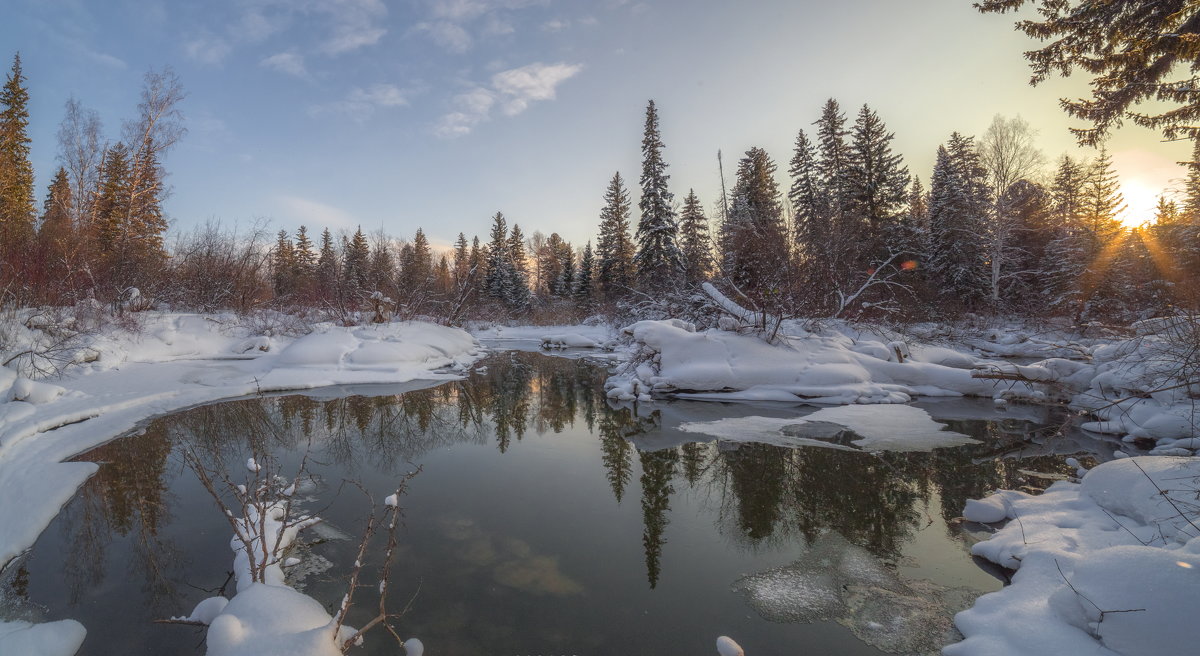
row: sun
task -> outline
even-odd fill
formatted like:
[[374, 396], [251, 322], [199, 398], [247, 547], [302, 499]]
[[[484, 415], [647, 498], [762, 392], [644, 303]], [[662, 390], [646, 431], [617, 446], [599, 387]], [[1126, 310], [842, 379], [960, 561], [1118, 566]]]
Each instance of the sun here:
[[1120, 190], [1125, 202], [1125, 209], [1116, 217], [1127, 227], [1136, 227], [1153, 221], [1155, 217], [1159, 196], [1163, 193], [1162, 189], [1153, 187], [1138, 180], [1123, 180]]

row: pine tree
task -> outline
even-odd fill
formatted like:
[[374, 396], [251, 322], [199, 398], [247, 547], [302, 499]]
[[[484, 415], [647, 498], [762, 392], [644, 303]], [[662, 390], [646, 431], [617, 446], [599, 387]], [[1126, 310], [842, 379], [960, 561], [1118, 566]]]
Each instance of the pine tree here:
[[680, 214], [679, 230], [680, 242], [685, 263], [685, 281], [693, 283], [707, 280], [712, 273], [713, 267], [712, 247], [707, 218], [693, 188], [689, 190]]
[[620, 173], [616, 172], [610, 182], [604, 197], [605, 205], [601, 212], [599, 237], [597, 247], [598, 270], [596, 279], [598, 290], [607, 298], [614, 299], [624, 294], [634, 281], [634, 249], [630, 234], [630, 220], [631, 204], [628, 192], [624, 187]]
[[664, 147], [659, 131], [659, 122], [655, 105], [652, 99], [647, 105], [644, 134], [642, 143], [643, 165], [640, 182], [642, 194], [638, 204], [641, 214], [636, 234], [638, 249], [634, 259], [639, 284], [645, 288], [663, 290], [670, 289], [675, 281], [681, 276], [684, 268], [681, 254], [676, 243], [677, 226], [672, 205], [673, 197], [667, 186], [669, 177], [666, 173], [667, 165], [663, 158], [662, 151]]
[[33, 168], [30, 159], [30, 138], [28, 134], [28, 109], [29, 95], [24, 83], [26, 79], [22, 72], [20, 54], [15, 54], [12, 69], [0, 93], [0, 243], [9, 248], [17, 248], [33, 236], [36, 215]]

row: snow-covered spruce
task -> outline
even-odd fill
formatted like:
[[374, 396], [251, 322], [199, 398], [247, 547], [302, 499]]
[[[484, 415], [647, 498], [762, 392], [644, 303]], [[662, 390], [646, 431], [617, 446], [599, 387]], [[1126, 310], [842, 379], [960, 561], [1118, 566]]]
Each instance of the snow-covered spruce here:
[[1200, 459], [1144, 456], [1106, 462], [1087, 472], [1080, 483], [1058, 481], [1039, 497], [1006, 490], [967, 505], [965, 519], [989, 523], [1010, 520], [1003, 528], [971, 549], [974, 554], [1016, 571], [1011, 585], [979, 598], [973, 607], [956, 615], [956, 624], [966, 639], [943, 650], [945, 656], [1027, 656], [1031, 654], [1088, 654], [1094, 656], [1141, 656], [1194, 653], [1196, 646], [1192, 624], [1195, 604], [1200, 592]]

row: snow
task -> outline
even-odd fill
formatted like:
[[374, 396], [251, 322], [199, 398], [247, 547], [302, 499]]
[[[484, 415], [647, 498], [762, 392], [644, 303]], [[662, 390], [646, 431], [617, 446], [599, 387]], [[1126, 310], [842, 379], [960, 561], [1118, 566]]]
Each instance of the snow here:
[[973, 607], [956, 615], [956, 624], [966, 639], [943, 650], [946, 656], [978, 655], [1003, 656], [1039, 653], [1140, 656], [1154, 654], [1183, 654], [1195, 651], [1195, 632], [1191, 629], [1194, 603], [1200, 593], [1200, 506], [1196, 503], [1200, 484], [1200, 459], [1145, 456], [1108, 461], [1085, 473], [1081, 483], [1058, 481], [1039, 497], [1013, 491], [1000, 491], [980, 504], [968, 504], [967, 518], [979, 521], [995, 517], [1002, 508], [1000, 520], [1011, 519], [990, 538], [973, 546], [974, 554], [1016, 571], [1008, 587], [979, 598]]
[[744, 656], [744, 651], [733, 639], [726, 636], [719, 636], [716, 641], [716, 646], [719, 656]]
[[64, 620], [39, 624], [33, 624], [22, 621], [14, 621], [8, 622], [0, 620], [0, 645], [4, 654], [36, 656], [73, 656], [79, 649], [86, 635], [86, 631], [81, 624], [73, 620]]
[[683, 398], [714, 400], [758, 400], [797, 401], [830, 405], [884, 403], [906, 403], [916, 396], [992, 396], [998, 391], [994, 382], [973, 377], [966, 365], [981, 366], [985, 364], [962, 354], [951, 355], [936, 349], [914, 349], [916, 356], [899, 363], [896, 349], [887, 337], [850, 336], [832, 330], [819, 333], [806, 332], [793, 325], [785, 325], [786, 332], [773, 345], [754, 335], [718, 330], [695, 332], [669, 321], [642, 321], [623, 329], [633, 339], [637, 352], [627, 365], [606, 383], [610, 399], [649, 401], [653, 392], [670, 393]]
[[541, 339], [542, 347], [547, 349], [564, 348], [600, 348], [601, 344], [595, 340], [577, 333], [563, 333], [543, 336]]
[[[129, 431], [145, 419], [197, 405], [268, 392], [338, 385], [456, 379], [484, 354], [477, 341], [463, 330], [421, 322], [406, 322], [351, 328], [318, 323], [312, 334], [296, 339], [273, 335], [268, 352], [255, 348], [244, 354], [240, 350], [251, 336], [229, 316], [164, 313], [138, 314], [143, 329], [136, 334], [114, 328], [97, 335], [78, 349], [87, 356], [52, 385], [37, 381], [27, 390], [34, 399], [0, 402], [0, 499], [0, 565], [29, 548], [63, 505], [97, 469], [94, 463], [63, 461]], [[22, 380], [9, 369], [0, 366], [0, 388], [10, 390]], [[42, 630], [16, 632], [2, 629], [30, 644], [30, 635], [42, 635]], [[31, 656], [55, 651], [23, 651]], [[404, 346], [389, 352], [389, 344]]]
[[825, 408], [799, 418], [777, 418], [756, 416], [736, 418], [725, 418], [709, 422], [687, 422], [679, 426], [681, 431], [708, 434], [726, 441], [767, 443], [783, 446], [817, 446], [839, 448], [849, 447], [821, 440], [836, 437], [841, 431], [848, 430], [858, 436], [850, 442], [865, 451], [927, 451], [937, 448], [958, 446], [977, 442], [965, 435], [944, 429], [945, 425], [933, 420], [925, 410], [907, 405], [861, 405]]
[[286, 654], [290, 656], [338, 656], [342, 653], [337, 644], [353, 636], [354, 629], [343, 626], [339, 635], [334, 635], [335, 625], [331, 616], [319, 602], [289, 587], [256, 583], [251, 583], [239, 592], [212, 621], [207, 630], [207, 656], [262, 656], [270, 654]]
[[545, 337], [571, 335], [599, 344], [611, 341], [615, 337], [612, 330], [607, 324], [591, 325], [560, 325], [540, 326], [530, 325], [508, 326], [486, 323], [479, 323], [468, 326], [468, 332], [477, 339], [492, 341], [529, 341], [542, 342]]

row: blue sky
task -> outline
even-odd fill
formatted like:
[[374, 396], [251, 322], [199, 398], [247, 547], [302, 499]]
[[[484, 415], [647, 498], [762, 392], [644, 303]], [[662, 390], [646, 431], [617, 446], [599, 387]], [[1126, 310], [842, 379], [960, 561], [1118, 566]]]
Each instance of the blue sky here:
[[[1033, 44], [1012, 30], [1012, 16], [978, 15], [967, 0], [853, 0], [808, 2], [795, 0], [217, 0], [184, 3], [157, 0], [10, 0], [0, 29], [1, 57], [21, 51], [32, 97], [31, 136], [40, 197], [55, 168], [55, 134], [65, 100], [72, 95], [102, 114], [109, 139], [118, 137], [121, 121], [134, 114], [142, 74], [151, 67], [173, 66], [189, 94], [183, 108], [190, 133], [165, 161], [174, 191], [165, 208], [180, 230], [213, 219], [240, 226], [265, 217], [276, 228], [362, 228], [409, 236], [420, 225], [439, 244], [449, 243], [459, 231], [483, 236], [497, 208], [526, 230], [557, 231], [577, 244], [593, 237], [604, 187], [615, 169], [636, 185], [644, 106], [653, 97], [660, 109], [673, 190], [679, 199], [693, 186], [709, 208], [720, 194], [715, 152], [724, 150], [727, 173], [744, 150], [761, 145], [780, 163], [782, 185], [795, 134], [815, 120], [824, 98], [838, 97], [850, 118], [865, 101], [883, 115], [910, 170], [927, 180], [935, 149], [954, 130], [981, 135], [995, 114], [1022, 115], [1036, 127], [1048, 158], [1076, 150], [1056, 98], [1087, 92], [1082, 80], [1065, 80], [1030, 89], [1022, 52]], [[1128, 126], [1110, 142], [1134, 216], [1145, 212], [1158, 192], [1183, 175], [1174, 162], [1188, 155], [1184, 144], [1161, 144], [1156, 134]]]

